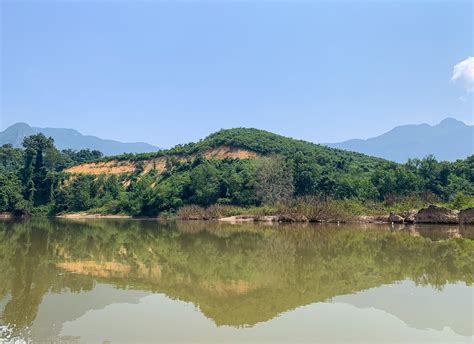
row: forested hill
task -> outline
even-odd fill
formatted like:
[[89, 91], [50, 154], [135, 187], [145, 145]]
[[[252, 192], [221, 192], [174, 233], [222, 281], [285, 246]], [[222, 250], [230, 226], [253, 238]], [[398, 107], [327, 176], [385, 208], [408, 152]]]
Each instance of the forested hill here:
[[[412, 197], [434, 201], [450, 202], [458, 195], [470, 197], [474, 196], [474, 156], [453, 162], [438, 161], [432, 157], [401, 164], [357, 153], [340, 150], [282, 136], [256, 129], [237, 128], [219, 131], [196, 143], [191, 143], [153, 153], [127, 154], [90, 160], [93, 155], [87, 151], [78, 155], [73, 152], [59, 152], [54, 145], [54, 141], [40, 134], [28, 137], [24, 142], [25, 150], [5, 146], [0, 148], [0, 211], [29, 210], [39, 208], [53, 213], [75, 211], [95, 211], [105, 213], [125, 213], [135, 215], [156, 215], [162, 212], [173, 212], [185, 205], [209, 206], [214, 204], [244, 206], [254, 206], [284, 204], [299, 197], [310, 196], [323, 200], [349, 200], [362, 203], [369, 201], [382, 202]], [[69, 161], [84, 161], [71, 167]]]
[[313, 164], [314, 169], [319, 169], [319, 174], [331, 174], [347, 172], [354, 173], [364, 173], [387, 161], [382, 159], [365, 155], [360, 153], [350, 152], [283, 136], [266, 131], [250, 128], [222, 129], [195, 143], [190, 143], [176, 146], [170, 149], [151, 153], [133, 154], [124, 154], [116, 156], [105, 157], [94, 162], [78, 165], [66, 170], [65, 172], [85, 174], [121, 174], [154, 170], [159, 173], [163, 172], [170, 160], [177, 159], [182, 162], [199, 158], [222, 160], [226, 158], [235, 159], [257, 159], [265, 157], [274, 157], [278, 156], [304, 165]]
[[298, 153], [310, 157], [315, 158], [319, 163], [342, 161], [356, 161], [361, 164], [371, 164], [383, 161], [381, 158], [371, 157], [364, 154], [353, 152], [349, 152], [341, 149], [326, 147], [326, 146], [287, 137], [262, 130], [251, 128], [236, 128], [232, 129], [223, 129], [217, 132], [211, 134], [205, 138], [195, 143], [181, 144], [169, 149], [151, 153], [131, 154], [124, 154], [115, 156], [105, 157], [98, 161], [105, 161], [116, 160], [120, 161], [127, 160], [143, 160], [165, 156], [196, 156], [203, 154], [220, 147], [226, 147], [245, 150], [262, 156], [279, 155], [290, 157]]

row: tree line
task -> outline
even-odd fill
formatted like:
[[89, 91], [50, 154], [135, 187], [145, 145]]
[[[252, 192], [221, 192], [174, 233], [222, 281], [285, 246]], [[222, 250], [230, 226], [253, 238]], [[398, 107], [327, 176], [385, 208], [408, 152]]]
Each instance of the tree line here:
[[[356, 153], [329, 148], [253, 129], [232, 129], [220, 131], [197, 143], [178, 146], [170, 150], [153, 154], [127, 155], [113, 158], [133, 161], [137, 167], [136, 172], [119, 175], [72, 175], [62, 172], [65, 168], [75, 164], [106, 159], [99, 151], [81, 150], [57, 150], [52, 139], [39, 134], [24, 138], [23, 150], [7, 145], [0, 147], [0, 211], [23, 213], [54, 214], [61, 212], [90, 211], [105, 213], [122, 213], [145, 216], [154, 216], [164, 212], [173, 212], [185, 205], [195, 204], [206, 207], [215, 204], [235, 205], [244, 207], [279, 204], [298, 197], [313, 196], [325, 201], [330, 199], [380, 202], [395, 201], [409, 197], [441, 202], [458, 202], [458, 208], [472, 203], [474, 192], [474, 156], [453, 162], [439, 161], [431, 156], [401, 164]], [[262, 156], [257, 159], [206, 159], [203, 153], [220, 145], [250, 150]], [[141, 161], [160, 154], [167, 157], [165, 171], [152, 170], [144, 174]]]

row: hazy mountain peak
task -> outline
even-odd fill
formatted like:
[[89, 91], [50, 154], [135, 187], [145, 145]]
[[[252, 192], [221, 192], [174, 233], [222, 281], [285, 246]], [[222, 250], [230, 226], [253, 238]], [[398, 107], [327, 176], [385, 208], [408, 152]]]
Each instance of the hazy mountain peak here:
[[24, 137], [40, 133], [53, 138], [56, 146], [60, 149], [72, 149], [76, 150], [85, 149], [98, 150], [102, 152], [106, 155], [115, 155], [125, 153], [140, 153], [158, 151], [160, 148], [143, 142], [125, 143], [113, 140], [103, 139], [89, 135], [84, 135], [75, 129], [57, 128], [51, 128], [47, 127], [43, 128], [29, 126], [28, 123], [18, 122], [5, 129], [3, 132], [0, 132], [0, 145], [9, 143], [16, 147], [21, 147]]
[[454, 125], [461, 126], [469, 126], [463, 122], [451, 117], [449, 117], [444, 119], [437, 125], [440, 126], [456, 126]]
[[454, 118], [449, 117], [444, 119], [439, 123], [432, 126], [426, 123], [415, 125], [406, 125], [398, 126], [387, 132], [379, 136], [367, 139], [354, 139], [338, 143], [328, 144], [328, 146], [358, 152], [383, 158], [399, 162], [405, 162], [410, 158], [422, 158], [432, 154], [439, 160], [444, 160], [453, 161], [457, 159], [462, 159], [474, 154], [474, 126], [465, 124], [465, 123]]
[[22, 122], [18, 122], [12, 125], [8, 128], [7, 129], [13, 130], [11, 129], [15, 129], [32, 128], [26, 123]]

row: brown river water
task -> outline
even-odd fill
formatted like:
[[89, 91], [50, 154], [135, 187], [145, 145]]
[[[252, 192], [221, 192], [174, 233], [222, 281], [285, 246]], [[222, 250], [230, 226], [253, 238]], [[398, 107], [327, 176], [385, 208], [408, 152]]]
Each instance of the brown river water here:
[[36, 218], [27, 220], [0, 220], [0, 343], [185, 343], [260, 342], [311, 343], [473, 343], [474, 227], [428, 225], [406, 226], [378, 225], [268, 225], [119, 219], [49, 219]]

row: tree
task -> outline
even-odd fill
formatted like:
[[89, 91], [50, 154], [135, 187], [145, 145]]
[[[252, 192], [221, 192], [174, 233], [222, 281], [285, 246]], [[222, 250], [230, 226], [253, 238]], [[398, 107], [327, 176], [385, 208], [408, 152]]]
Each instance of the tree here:
[[23, 150], [19, 148], [15, 148], [10, 144], [6, 144], [0, 147], [0, 172], [16, 172], [20, 170], [24, 163]]
[[76, 164], [84, 163], [96, 160], [102, 157], [104, 155], [100, 151], [96, 150], [84, 149], [78, 151], [70, 149], [66, 149], [61, 151], [64, 161], [65, 167], [67, 167]]
[[160, 209], [160, 199], [156, 191], [153, 187], [154, 181], [152, 177], [148, 174], [141, 178], [131, 183], [128, 189], [129, 193], [128, 201], [125, 207], [126, 210], [133, 215], [150, 216], [157, 215]]
[[222, 172], [220, 178], [220, 197], [217, 201], [222, 204], [247, 205], [255, 205], [258, 201], [255, 194], [255, 186], [256, 182], [255, 177], [255, 171], [256, 169], [255, 162], [249, 160], [229, 159], [225, 159], [220, 163], [219, 168]]
[[81, 211], [89, 209], [94, 206], [93, 199], [91, 196], [91, 189], [93, 178], [87, 175], [79, 176], [72, 181], [70, 187], [71, 191], [67, 194], [72, 198], [69, 200], [62, 200], [66, 204], [70, 204], [70, 210], [77, 211]]
[[[54, 146], [54, 140], [50, 137], [48, 138], [41, 133], [39, 134], [30, 136], [25, 138], [22, 145], [25, 149], [25, 161], [22, 173], [22, 181], [25, 188], [24, 196], [34, 206], [46, 204], [51, 200], [51, 179], [47, 172], [53, 170], [57, 162], [58, 152]], [[49, 163], [45, 166], [45, 159]]]
[[24, 212], [26, 205], [22, 196], [22, 192], [21, 183], [17, 176], [12, 173], [0, 173], [0, 212]]
[[321, 167], [313, 160], [306, 156], [301, 152], [297, 152], [294, 158], [294, 181], [295, 193], [297, 196], [312, 195], [317, 194], [318, 184], [321, 174]]
[[190, 184], [192, 194], [191, 201], [194, 203], [206, 206], [210, 205], [214, 203], [218, 200], [220, 193], [219, 172], [216, 167], [212, 164], [208, 162], [205, 162], [200, 164], [195, 168], [191, 172], [190, 176], [191, 182], [191, 186]]
[[257, 170], [256, 185], [256, 193], [261, 202], [265, 204], [277, 204], [288, 200], [294, 195], [293, 174], [292, 170], [283, 157], [276, 156], [274, 157], [263, 158]]

